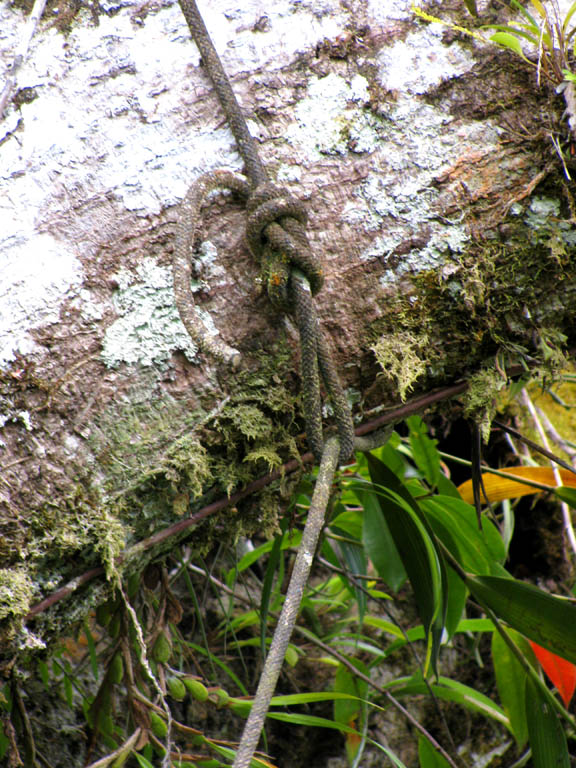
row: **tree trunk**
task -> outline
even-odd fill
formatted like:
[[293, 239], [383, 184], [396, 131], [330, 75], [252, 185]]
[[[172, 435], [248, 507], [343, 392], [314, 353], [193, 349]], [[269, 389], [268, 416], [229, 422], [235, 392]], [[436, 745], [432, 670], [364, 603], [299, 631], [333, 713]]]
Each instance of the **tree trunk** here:
[[[226, 342], [243, 352], [244, 368], [231, 374], [197, 352], [178, 317], [171, 285], [171, 256], [179, 203], [200, 173], [222, 167], [241, 170], [241, 162], [177, 3], [141, 4], [129, 1], [85, 12], [68, 1], [45, 13], [1, 123], [2, 213], [1, 417], [0, 604], [4, 648], [41, 646], [100, 599], [100, 568], [138, 572], [175, 542], [160, 531], [191, 535], [198, 550], [255, 528], [272, 530], [290, 484], [282, 476], [238, 504], [239, 514], [210, 515], [195, 529], [185, 521], [214, 501], [240, 490], [306, 450], [299, 404], [297, 335], [291, 321], [271, 308], [243, 237], [244, 214], [240, 203], [223, 195], [205, 210], [193, 271], [196, 303]], [[561, 98], [537, 86], [534, 73], [511, 55], [442, 26], [424, 24], [411, 14], [409, 0], [387, 3], [371, 0], [246, 3], [206, 0], [200, 6], [273, 180], [284, 184], [310, 207], [309, 236], [325, 267], [326, 282], [316, 304], [359, 423], [407, 397], [469, 377], [478, 383], [466, 407], [481, 415], [489, 408], [507, 365], [556, 363], [573, 342], [573, 199], [550, 138], [564, 135]], [[9, 63], [25, 26], [22, 10], [1, 6], [2, 60]], [[66, 590], [21, 626], [30, 608], [82, 573], [85, 581]], [[452, 0], [437, 7], [446, 19], [469, 25], [462, 3]]]

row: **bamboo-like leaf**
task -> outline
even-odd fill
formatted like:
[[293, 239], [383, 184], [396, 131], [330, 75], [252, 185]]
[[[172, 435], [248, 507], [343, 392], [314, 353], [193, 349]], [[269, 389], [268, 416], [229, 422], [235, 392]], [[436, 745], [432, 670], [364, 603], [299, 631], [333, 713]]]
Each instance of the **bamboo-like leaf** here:
[[467, 575], [466, 583], [471, 593], [484, 605], [488, 606], [501, 619], [530, 639], [571, 662], [576, 663], [576, 605], [566, 600], [551, 595], [529, 584], [512, 579], [492, 576], [479, 576]]
[[403, 498], [389, 489], [379, 487], [374, 489], [405, 569], [410, 579], [419, 613], [427, 632], [431, 633], [436, 620], [442, 616], [443, 597], [441, 567], [434, 545], [425, 525], [409, 503]]
[[449, 768], [449, 764], [443, 756], [432, 746], [428, 740], [421, 736], [418, 737], [418, 755], [420, 768]]
[[[527, 673], [509, 647], [498, 632], [494, 632], [492, 636], [491, 652], [497, 686], [501, 703], [510, 721], [510, 727], [519, 750], [523, 749], [528, 739], [528, 731], [526, 719], [525, 696]], [[516, 644], [530, 655], [530, 648], [525, 638], [512, 630], [509, 630]]]
[[530, 746], [532, 751], [532, 765], [536, 768], [570, 768], [570, 762], [565, 733], [562, 727], [557, 714], [552, 708], [549, 702], [545, 700], [533, 681], [528, 679], [526, 685], [526, 713]]
[[450, 678], [440, 676], [437, 682], [426, 682], [420, 677], [409, 678], [399, 678], [389, 683], [385, 686], [396, 697], [400, 696], [420, 694], [432, 694], [440, 699], [456, 703], [470, 710], [484, 715], [500, 723], [510, 729], [510, 724], [508, 718], [502, 709], [488, 697], [474, 689]]
[[[510, 499], [545, 491], [557, 491], [554, 470], [550, 467], [513, 467], [499, 470], [499, 472], [511, 477], [504, 477], [500, 474], [486, 473], [482, 474], [485, 490], [490, 503], [496, 503], [505, 499]], [[473, 500], [472, 481], [468, 480], [458, 487], [462, 499], [471, 504]], [[576, 475], [564, 469], [557, 469], [565, 487], [576, 488]], [[538, 487], [529, 483], [538, 483]]]
[[576, 1], [570, 7], [567, 12], [564, 18], [562, 26], [562, 31], [565, 35], [572, 17], [576, 11]]
[[428, 437], [427, 428], [420, 416], [414, 415], [406, 419], [406, 423], [409, 428], [409, 439], [413, 458], [418, 468], [423, 474], [430, 486], [437, 487], [440, 473], [440, 458], [435, 442]]
[[[366, 701], [368, 690], [368, 685], [366, 681], [353, 674], [348, 668], [340, 664], [337, 671], [334, 684], [334, 691], [349, 694], [356, 697], [356, 699], [335, 699], [334, 704], [334, 720], [356, 728], [362, 733], [366, 716]], [[360, 758], [360, 751], [366, 740], [355, 734], [346, 734], [346, 749], [348, 760], [351, 765]], [[369, 674], [369, 669], [357, 658], [353, 663], [364, 675]]]
[[523, 53], [520, 43], [516, 35], [505, 32], [498, 31], [491, 36], [490, 40], [500, 46], [508, 49], [515, 53], [523, 59], [527, 60]]
[[563, 501], [573, 508], [576, 508], [576, 488], [572, 488], [564, 486], [560, 486], [555, 489], [555, 495], [559, 497]]
[[540, 0], [531, 0], [531, 2], [535, 9], [542, 19], [547, 20], [547, 16], [546, 11]]
[[440, 495], [419, 500], [420, 507], [424, 510], [435, 533], [466, 571], [478, 574], [495, 573], [495, 565], [504, 562], [506, 555], [501, 537], [497, 529], [491, 521], [484, 520], [482, 530], [479, 530], [474, 509], [471, 505], [459, 499]]
[[372, 493], [364, 492], [357, 489], [356, 493], [364, 509], [362, 539], [367, 556], [372, 562], [378, 573], [384, 581], [393, 591], [397, 591], [405, 581], [407, 577], [405, 569], [377, 497]]
[[533, 45], [538, 47], [539, 39], [539, 32], [538, 27], [534, 28], [530, 25], [526, 25], [515, 23], [511, 23], [508, 25], [499, 25], [501, 24], [487, 25], [486, 28], [489, 29], [504, 32], [510, 34], [510, 30], [514, 29], [514, 35], [525, 39]]
[[281, 546], [284, 534], [274, 536], [273, 544], [268, 561], [261, 593], [260, 610], [260, 641], [262, 658], [265, 659], [266, 655], [266, 644], [267, 624], [274, 577], [277, 573], [280, 557]]
[[523, 5], [517, 0], [511, 0], [510, 4], [514, 8], [521, 13], [524, 17], [528, 19], [532, 26], [537, 30], [539, 29], [539, 24], [535, 19]]

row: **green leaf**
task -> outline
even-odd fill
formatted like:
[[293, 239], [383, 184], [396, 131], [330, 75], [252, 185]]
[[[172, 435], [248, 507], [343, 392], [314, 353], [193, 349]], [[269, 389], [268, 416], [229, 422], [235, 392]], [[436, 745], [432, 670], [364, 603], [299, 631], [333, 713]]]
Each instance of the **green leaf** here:
[[434, 532], [466, 571], [478, 574], [494, 573], [494, 563], [504, 563], [506, 554], [503, 542], [498, 530], [490, 520], [483, 518], [483, 529], [479, 530], [475, 509], [472, 505], [450, 496], [437, 495], [431, 498], [420, 499], [418, 503], [425, 512]]
[[576, 488], [572, 488], [564, 486], [560, 486], [554, 490], [554, 494], [571, 507], [576, 509]]
[[359, 541], [362, 537], [363, 518], [361, 512], [356, 509], [346, 509], [343, 504], [338, 503], [334, 505], [336, 514], [329, 522], [330, 527], [334, 526], [345, 532], [348, 536]]
[[132, 753], [136, 759], [140, 767], [141, 768], [154, 768], [154, 766], [141, 754], [137, 752], [133, 751]]
[[424, 523], [408, 502], [402, 497], [390, 490], [382, 488], [374, 489], [405, 569], [410, 579], [419, 613], [427, 633], [435, 641], [438, 633], [439, 625], [443, 623], [444, 613], [441, 564], [432, 540]]
[[429, 741], [422, 736], [419, 736], [418, 741], [418, 755], [420, 768], [449, 768], [449, 764], [443, 756], [431, 745]]
[[98, 679], [99, 671], [94, 638], [91, 631], [90, 627], [87, 622], [84, 622], [84, 631], [87, 641], [88, 646], [91, 670], [94, 678]]
[[[336, 699], [334, 703], [334, 720], [339, 723], [354, 727], [363, 732], [366, 719], [366, 701], [368, 690], [368, 683], [352, 673], [345, 665], [340, 664], [337, 670], [334, 685], [334, 690], [356, 698]], [[349, 735], [346, 741], [346, 752], [350, 766], [360, 757], [359, 753], [366, 740]], [[364, 675], [369, 675], [369, 671], [364, 663], [356, 659], [352, 662]]]
[[396, 592], [406, 580], [407, 575], [393, 538], [377, 498], [373, 493], [356, 490], [357, 495], [364, 509], [362, 539], [367, 556], [372, 562], [378, 573], [389, 587]]
[[568, 601], [551, 595], [531, 585], [509, 578], [467, 575], [466, 583], [471, 593], [483, 604], [489, 607], [500, 618], [527, 637], [556, 654], [576, 664], [576, 606]]
[[428, 437], [427, 428], [420, 416], [414, 415], [406, 419], [406, 423], [410, 430], [409, 437], [412, 454], [415, 463], [426, 479], [430, 486], [435, 487], [438, 485], [438, 481], [440, 474], [440, 458], [435, 442]]
[[260, 643], [262, 658], [265, 659], [266, 655], [266, 644], [267, 624], [274, 577], [277, 572], [280, 559], [280, 554], [282, 542], [284, 535], [276, 535], [273, 540], [273, 544], [268, 561], [261, 593], [260, 610]]
[[441, 699], [456, 703], [472, 711], [479, 713], [496, 721], [509, 728], [510, 726], [508, 718], [502, 709], [488, 697], [472, 688], [450, 678], [440, 676], [437, 683], [425, 681], [419, 674], [411, 678], [399, 678], [385, 685], [395, 696], [400, 696], [420, 694], [433, 695]]
[[447, 639], [451, 638], [455, 632], [459, 624], [463, 614], [468, 594], [468, 590], [460, 577], [450, 568], [446, 568], [447, 591], [446, 608], [445, 627], [447, 635]]
[[442, 472], [440, 472], [438, 480], [437, 487], [438, 493], [445, 496], [449, 496], [461, 500], [461, 497], [455, 484]]
[[570, 21], [573, 15], [576, 11], [576, 1], [570, 7], [567, 12], [563, 20], [562, 26], [562, 30], [565, 35]]
[[477, 17], [478, 13], [476, 4], [476, 0], [464, 0], [465, 7], [466, 7], [469, 13], [475, 17]]
[[514, 52], [523, 59], [525, 59], [518, 37], [507, 32], [500, 31], [493, 34], [490, 38], [491, 41]]
[[545, 700], [533, 681], [528, 679], [526, 685], [526, 693], [525, 704], [530, 746], [532, 753], [532, 764], [534, 768], [570, 768], [570, 761], [565, 733], [556, 713], [552, 708], [549, 702]]
[[[521, 664], [498, 632], [494, 632], [492, 636], [491, 652], [497, 686], [501, 703], [510, 721], [510, 727], [515, 739], [519, 751], [523, 749], [528, 739], [528, 730], [526, 718], [525, 697], [527, 674]], [[523, 651], [530, 652], [529, 644], [518, 633], [508, 630], [516, 643]]]

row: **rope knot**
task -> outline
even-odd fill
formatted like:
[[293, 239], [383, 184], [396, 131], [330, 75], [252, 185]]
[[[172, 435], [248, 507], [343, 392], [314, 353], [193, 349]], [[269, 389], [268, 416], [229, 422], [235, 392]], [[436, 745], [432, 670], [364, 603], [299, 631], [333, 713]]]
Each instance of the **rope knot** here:
[[297, 267], [304, 273], [309, 281], [313, 296], [319, 291], [323, 282], [322, 269], [312, 252], [305, 228], [308, 216], [305, 204], [291, 195], [287, 190], [269, 183], [265, 183], [256, 187], [250, 195], [247, 205], [248, 216], [246, 234], [249, 247], [262, 265], [266, 274], [268, 295], [276, 306], [288, 307], [288, 285], [291, 267]]

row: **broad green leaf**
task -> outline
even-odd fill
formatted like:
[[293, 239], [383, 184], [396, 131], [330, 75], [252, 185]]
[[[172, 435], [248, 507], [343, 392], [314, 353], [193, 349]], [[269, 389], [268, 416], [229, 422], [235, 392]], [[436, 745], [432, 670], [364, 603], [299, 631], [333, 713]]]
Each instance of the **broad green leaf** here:
[[441, 699], [456, 703], [472, 711], [477, 712], [500, 723], [510, 729], [510, 722], [502, 709], [488, 697], [472, 688], [450, 678], [440, 676], [437, 682], [425, 682], [420, 675], [409, 678], [399, 678], [385, 685], [394, 696], [400, 696], [420, 694], [433, 695]]
[[531, 0], [531, 2], [534, 7], [541, 18], [546, 20], [547, 18], [547, 14], [545, 9], [540, 0]]
[[404, 636], [402, 630], [391, 622], [376, 616], [370, 615], [366, 615], [364, 618], [364, 625], [373, 627], [378, 629], [382, 632], [388, 633], [398, 638], [403, 638]]
[[[363, 576], [367, 576], [367, 565], [366, 552], [359, 542], [355, 544], [345, 541], [339, 541], [338, 545], [348, 570], [352, 575], [356, 574]], [[363, 619], [367, 603], [367, 597], [364, 591], [353, 577], [349, 582], [349, 586], [355, 597], [358, 608], [358, 621], [361, 626]]]
[[483, 604], [489, 607], [501, 619], [530, 639], [571, 662], [576, 663], [576, 606], [566, 600], [551, 595], [529, 584], [509, 578], [467, 575], [466, 583], [471, 593]]
[[522, 58], [525, 59], [518, 37], [507, 32], [500, 32], [500, 31], [493, 34], [490, 38], [491, 41], [512, 51]]
[[576, 509], [576, 488], [561, 486], [556, 488], [554, 492], [559, 498], [571, 507]]
[[448, 639], [452, 637], [455, 632], [463, 614], [468, 594], [468, 590], [460, 577], [450, 568], [446, 568], [447, 593], [446, 608], [445, 627]]
[[409, 428], [409, 437], [412, 454], [415, 463], [426, 479], [430, 486], [436, 487], [438, 483], [438, 479], [440, 474], [440, 458], [435, 442], [428, 437], [427, 428], [420, 416], [414, 415], [406, 419], [406, 423]]
[[[510, 727], [519, 750], [523, 749], [528, 738], [525, 703], [525, 693], [527, 677], [527, 673], [498, 632], [494, 632], [492, 636], [491, 652], [497, 686], [501, 703], [510, 721]], [[532, 654], [526, 640], [516, 632], [508, 630], [517, 645], [530, 656]]]
[[262, 658], [265, 659], [266, 655], [266, 640], [268, 616], [274, 578], [278, 571], [282, 541], [284, 537], [283, 535], [275, 535], [273, 542], [273, 546], [271, 550], [267, 565], [261, 592], [260, 611], [260, 641]]
[[438, 623], [443, 621], [444, 613], [441, 564], [432, 540], [424, 523], [409, 503], [391, 490], [379, 488], [374, 490], [379, 500], [381, 509], [386, 520], [405, 569], [410, 579], [420, 617], [427, 631], [437, 646]]
[[141, 768], [154, 768], [154, 767], [144, 756], [139, 753], [134, 751], [132, 754], [133, 754], [140, 767]]
[[531, 25], [529, 24], [522, 24], [510, 22], [509, 25], [493, 25], [492, 28], [498, 30], [502, 30], [508, 33], [512, 27], [514, 31], [513, 35], [526, 40], [531, 44], [537, 46], [539, 45], [539, 30]]
[[419, 500], [419, 505], [424, 511], [435, 533], [460, 563], [465, 570], [478, 574], [494, 573], [494, 563], [504, 563], [506, 554], [500, 533], [490, 520], [483, 519], [483, 528], [479, 530], [475, 510], [473, 506], [459, 499], [439, 495]]
[[[355, 675], [345, 666], [340, 664], [337, 670], [334, 685], [335, 692], [342, 692], [356, 698], [336, 699], [334, 703], [334, 721], [356, 728], [362, 733], [366, 717], [366, 702], [368, 687], [368, 683]], [[348, 734], [346, 738], [346, 751], [349, 763], [352, 765], [359, 756], [359, 752], [365, 740], [355, 734]], [[359, 659], [352, 661], [358, 669], [365, 674], [369, 674], [369, 670]]]
[[562, 30], [565, 35], [572, 17], [576, 11], [576, 1], [570, 7], [567, 12], [564, 18], [562, 25]]
[[[230, 572], [233, 577], [236, 571], [240, 572], [247, 569], [263, 555], [271, 551], [274, 546], [275, 540], [271, 540], [244, 555], [235, 567]], [[297, 549], [301, 541], [301, 531], [293, 530], [283, 535], [280, 549], [283, 550], [293, 547]]]
[[418, 736], [418, 750], [419, 764], [420, 768], [450, 768], [449, 764], [443, 756], [431, 745], [429, 741], [422, 736]]
[[371, 457], [382, 463], [401, 480], [403, 479], [406, 467], [406, 462], [403, 456], [398, 450], [398, 446], [400, 443], [400, 439], [397, 433], [393, 433], [385, 445], [379, 448], [368, 455], [367, 463], [370, 466], [368, 459]]
[[362, 536], [362, 532], [363, 520], [361, 511], [356, 509], [347, 509], [341, 504], [336, 504], [335, 509], [336, 515], [329, 521], [329, 527], [334, 526], [345, 532], [350, 537], [357, 540], [361, 540]]
[[453, 497], [457, 499], [462, 499], [455, 484], [442, 472], [440, 472], [438, 480], [437, 489], [439, 494]]
[[377, 497], [372, 492], [355, 491], [364, 509], [362, 539], [367, 556], [372, 562], [378, 573], [389, 587], [396, 593], [408, 577], [405, 569]]
[[566, 736], [557, 714], [552, 708], [549, 702], [545, 700], [533, 681], [528, 679], [526, 685], [526, 694], [525, 703], [529, 740], [532, 753], [532, 764], [534, 768], [570, 768], [570, 759], [567, 746]]
[[523, 5], [517, 0], [511, 0], [511, 6], [521, 13], [538, 32], [539, 29], [539, 24], [535, 19]]

